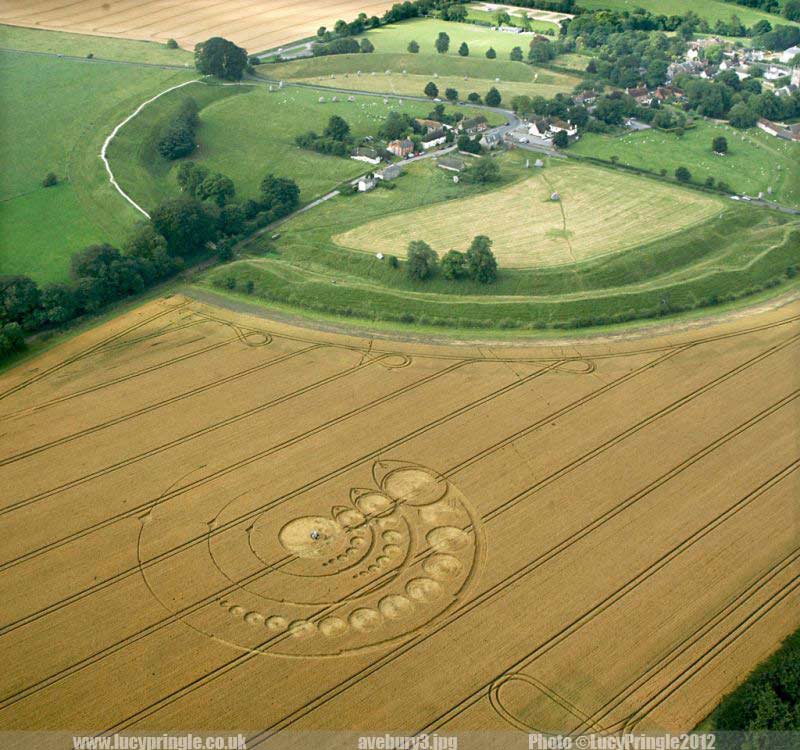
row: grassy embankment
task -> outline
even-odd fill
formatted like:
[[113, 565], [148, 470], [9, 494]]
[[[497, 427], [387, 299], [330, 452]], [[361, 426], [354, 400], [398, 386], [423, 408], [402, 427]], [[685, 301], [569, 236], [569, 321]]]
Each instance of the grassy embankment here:
[[[493, 192], [513, 185], [532, 174], [521, 167], [521, 154], [503, 156], [503, 181], [498, 185], [454, 184], [450, 176], [429, 163], [416, 165], [397, 181], [395, 190], [338, 198], [284, 225], [276, 244], [262, 237], [249, 244], [250, 257], [210, 272], [205, 283], [220, 288], [247, 292], [254, 297], [324, 314], [455, 328], [564, 328], [622, 322], [724, 303], [787, 284], [787, 270], [796, 264], [800, 247], [800, 223], [795, 218], [717, 199], [719, 210], [709, 219], [683, 227], [675, 220], [665, 237], [642, 237], [636, 247], [622, 247], [612, 236], [606, 249], [618, 244], [615, 253], [598, 247], [595, 255], [573, 263], [520, 269], [502, 268], [496, 284], [480, 285], [470, 281], [449, 281], [438, 276], [423, 282], [410, 281], [402, 264], [396, 269], [386, 260], [341, 246], [341, 237], [355, 228], [405, 215], [406, 232], [398, 231], [396, 254], [401, 254], [411, 239], [434, 239], [443, 224], [463, 223], [460, 250], [469, 235], [484, 233], [486, 221], [463, 214], [464, 205], [481, 193], [491, 202]], [[664, 185], [660, 181], [602, 171], [610, 179], [618, 180], [619, 201], [592, 216], [599, 229], [612, 213], [623, 216], [630, 234], [653, 220], [627, 209], [641, 193]], [[571, 200], [591, 202], [597, 181], [590, 179], [600, 168], [583, 165], [547, 165], [547, 179], [560, 179], [558, 171], [584, 170], [585, 179], [572, 182], [588, 193], [567, 195], [563, 202], [568, 222], [553, 232], [551, 239], [567, 240], [572, 230], [569, 221]], [[512, 225], [519, 220], [520, 208], [500, 214]], [[415, 223], [413, 211], [425, 210], [428, 226]], [[427, 215], [434, 203], [439, 207], [439, 219]], [[444, 244], [434, 248], [442, 254], [452, 247]], [[542, 206], [532, 205], [527, 209], [534, 213]], [[707, 196], [691, 193], [701, 201]], [[535, 247], [528, 254], [535, 261]]]

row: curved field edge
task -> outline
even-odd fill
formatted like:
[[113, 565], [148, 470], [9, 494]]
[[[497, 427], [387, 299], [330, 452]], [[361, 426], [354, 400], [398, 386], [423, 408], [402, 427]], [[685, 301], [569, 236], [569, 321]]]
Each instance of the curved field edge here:
[[[233, 179], [239, 199], [257, 197], [261, 179], [268, 172], [294, 179], [300, 188], [301, 202], [306, 203], [338, 186], [342, 181], [354, 178], [368, 171], [369, 164], [301, 149], [294, 144], [295, 136], [312, 129], [321, 132], [331, 115], [338, 114], [348, 121], [356, 138], [374, 134], [388, 111], [401, 110], [415, 116], [427, 115], [433, 105], [427, 102], [408, 101], [369, 95], [355, 95], [352, 102], [342, 94], [336, 103], [327, 98], [320, 104], [320, 91], [294, 85], [272, 93], [265, 82], [225, 85], [209, 82], [200, 82], [168, 94], [151, 103], [118, 133], [108, 148], [109, 161], [120, 185], [140, 205], [148, 209], [180, 192], [174, 173], [181, 161], [169, 162], [157, 153], [157, 143], [161, 133], [186, 97], [194, 97], [200, 109], [199, 146], [192, 159]], [[498, 120], [500, 116], [492, 112], [489, 119]]]
[[689, 227], [703, 224], [729, 205], [719, 198], [681, 189], [665, 182], [651, 182], [644, 190], [639, 179], [630, 175], [575, 163], [551, 160], [547, 168], [530, 170], [511, 185], [483, 194], [463, 198], [445, 209], [436, 204], [393, 213], [367, 222], [332, 237], [341, 246], [355, 251], [392, 253], [405, 258], [405, 244], [409, 237], [425, 240], [441, 253], [450, 248], [465, 249], [475, 234], [486, 234], [494, 240], [493, 249], [502, 267], [524, 269], [568, 265], [614, 254], [674, 235]]
[[[482, 289], [483, 294], [467, 292], [468, 285], [442, 281], [432, 283], [430, 287], [451, 285], [449, 294], [425, 290], [425, 284], [409, 282], [402, 270], [393, 270], [371, 258], [350, 256], [340, 268], [295, 263], [279, 255], [243, 260], [212, 270], [204, 282], [216, 289], [246, 293], [256, 300], [322, 314], [373, 321], [457, 329], [567, 329], [619, 324], [664, 317], [695, 310], [704, 310], [766, 294], [772, 297], [793, 285], [800, 246], [800, 226], [775, 215], [758, 216], [742, 214], [737, 218], [741, 226], [737, 247], [719, 250], [720, 265], [714, 268], [705, 257], [705, 268], [682, 267], [682, 278], [673, 271], [656, 269], [651, 278], [638, 285], [598, 288], [592, 295], [536, 294], [536, 272], [510, 271], [502, 272], [495, 289]], [[595, 281], [618, 276], [639, 265], [642, 248], [596, 262], [583, 278], [578, 266], [572, 272], [561, 270], [551, 273], [551, 287], [574, 288], [593, 276]], [[737, 267], [724, 253], [748, 254], [751, 237], [746, 230], [748, 222], [773, 224], [759, 229], [767, 246]], [[707, 226], [692, 229], [665, 245], [682, 242], [682, 254], [691, 256], [702, 241], [701, 230], [711, 233]], [[392, 287], [366, 275], [371, 268], [396, 275], [397, 283]], [[730, 227], [716, 226], [717, 243], [709, 241], [708, 246], [724, 244]], [[492, 294], [516, 287], [516, 294]], [[665, 259], [672, 255], [667, 247], [660, 252]]]

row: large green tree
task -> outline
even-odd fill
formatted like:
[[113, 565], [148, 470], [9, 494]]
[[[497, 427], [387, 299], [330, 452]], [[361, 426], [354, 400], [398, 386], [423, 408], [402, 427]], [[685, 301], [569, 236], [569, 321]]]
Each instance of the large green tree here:
[[413, 241], [408, 245], [407, 258], [407, 272], [410, 278], [417, 281], [421, 281], [430, 277], [435, 271], [437, 264], [438, 257], [436, 253], [428, 244], [423, 241]]
[[273, 220], [286, 215], [295, 209], [299, 204], [300, 191], [296, 183], [292, 179], [277, 177], [272, 174], [267, 174], [263, 179], [260, 186], [262, 208], [271, 214]]
[[467, 270], [470, 278], [480, 283], [490, 283], [496, 281], [498, 264], [491, 249], [492, 243], [488, 236], [480, 235], [474, 238], [465, 256]]
[[207, 75], [213, 75], [221, 79], [236, 81], [241, 80], [247, 68], [248, 56], [246, 50], [221, 37], [213, 37], [195, 46], [195, 63], [198, 71]]
[[193, 254], [203, 250], [214, 237], [214, 223], [213, 219], [201, 202], [188, 197], [179, 197], [165, 201], [152, 211], [151, 220], [154, 227], [166, 240], [168, 250], [171, 255], [180, 257]]
[[463, 278], [468, 275], [466, 263], [466, 259], [465, 254], [455, 250], [449, 250], [443, 257], [440, 264], [443, 277], [449, 280], [455, 280]]
[[330, 118], [326, 127], [323, 132], [323, 135], [336, 141], [343, 141], [347, 140], [350, 134], [350, 126], [343, 118], [337, 115], [330, 116]]
[[498, 107], [502, 100], [501, 94], [496, 87], [491, 87], [487, 93], [485, 97], [485, 102], [487, 106], [494, 107]]

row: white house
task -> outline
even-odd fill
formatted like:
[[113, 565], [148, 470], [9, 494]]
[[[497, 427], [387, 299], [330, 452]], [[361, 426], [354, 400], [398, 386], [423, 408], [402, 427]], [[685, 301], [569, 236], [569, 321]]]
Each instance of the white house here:
[[780, 58], [781, 62], [785, 63], [789, 63], [792, 59], [800, 53], [800, 46], [793, 46], [781, 52]]
[[578, 130], [577, 126], [568, 121], [568, 122], [558, 119], [551, 121], [550, 129], [552, 134], [554, 134], [563, 131], [570, 137], [577, 135]]
[[374, 165], [381, 164], [381, 158], [377, 150], [370, 148], [356, 148], [351, 153], [350, 158], [356, 160], [368, 163]]
[[364, 176], [358, 180], [358, 192], [367, 192], [375, 188], [376, 184], [375, 179], [371, 176]]
[[430, 131], [421, 137], [421, 142], [424, 149], [427, 150], [436, 147], [445, 143], [447, 139], [446, 134], [444, 130], [438, 130], [436, 131]]
[[770, 65], [768, 69], [763, 73], [763, 78], [768, 81], [774, 81], [780, 78], [785, 77], [790, 75], [791, 71], [787, 68], [775, 65]]
[[538, 119], [533, 119], [529, 127], [529, 134], [538, 138], [547, 138], [550, 131], [550, 124], [548, 120]]
[[757, 127], [770, 135], [774, 136], [778, 136], [782, 129], [775, 123], [764, 118], [759, 118], [757, 122]]

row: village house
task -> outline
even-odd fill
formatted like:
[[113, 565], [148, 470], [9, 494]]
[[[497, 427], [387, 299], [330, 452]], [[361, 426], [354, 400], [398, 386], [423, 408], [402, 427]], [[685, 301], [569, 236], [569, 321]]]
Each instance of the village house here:
[[439, 130], [443, 129], [448, 130], [452, 130], [452, 126], [435, 120], [420, 118], [415, 118], [415, 122], [422, 128], [426, 128], [429, 130]]
[[796, 142], [800, 140], [800, 124], [795, 124], [790, 126], [786, 126], [776, 123], [765, 118], [760, 118], [757, 122], [757, 127], [768, 134], [775, 137]]
[[467, 165], [464, 159], [454, 156], [447, 156], [438, 159], [437, 166], [445, 170], [460, 173], [465, 171]]
[[488, 129], [488, 119], [483, 115], [478, 115], [475, 117], [462, 119], [458, 124], [457, 128], [459, 132], [466, 133], [469, 135], [474, 135], [479, 132], [483, 132]]
[[368, 175], [361, 177], [358, 181], [357, 186], [359, 192], [368, 192], [376, 187], [376, 182], [373, 175]]
[[387, 151], [400, 158], [404, 158], [414, 152], [414, 142], [408, 139], [401, 139], [390, 142], [387, 146]]
[[795, 56], [800, 55], [800, 46], [792, 46], [782, 52], [780, 56], [780, 61], [783, 63], [790, 63]]
[[529, 134], [538, 138], [544, 139], [549, 137], [550, 129], [550, 123], [547, 119], [535, 118], [531, 122], [529, 128]]
[[683, 92], [670, 85], [657, 87], [653, 93], [653, 98], [661, 102], [672, 100], [678, 100], [682, 99], [684, 95]]
[[402, 173], [402, 166], [399, 164], [392, 164], [374, 174], [375, 179], [378, 180], [390, 181], [399, 177]]
[[429, 131], [421, 137], [422, 148], [426, 150], [436, 147], [445, 143], [447, 139], [447, 133], [444, 129], [442, 129]]
[[743, 55], [745, 62], [762, 62], [765, 58], [765, 54], [763, 50], [747, 49], [743, 51]]
[[350, 157], [352, 159], [368, 163], [374, 165], [381, 163], [381, 158], [377, 150], [373, 148], [368, 148], [360, 147], [353, 150]]
[[530, 123], [529, 130], [529, 134], [540, 139], [549, 140], [553, 138], [556, 133], [564, 131], [570, 137], [574, 137], [578, 132], [577, 126], [568, 121], [566, 122], [558, 118], [551, 120], [540, 118], [536, 118]]
[[687, 61], [683, 62], [674, 62], [669, 65], [667, 71], [667, 77], [670, 81], [679, 75], [684, 74], [697, 75], [704, 71], [704, 67], [699, 61]]
[[595, 91], [591, 90], [587, 90], [573, 96], [574, 102], [579, 105], [584, 105], [593, 103], [597, 99], [598, 95]]
[[514, 26], [503, 25], [499, 27], [499, 31], [506, 33], [518, 34], [522, 33], [522, 28]]
[[569, 137], [573, 137], [577, 134], [578, 130], [577, 126], [568, 121], [566, 122], [560, 119], [555, 119], [551, 121], [550, 128], [551, 135], [562, 131], [566, 133]]
[[484, 134], [480, 142], [482, 146], [491, 150], [502, 146], [503, 142], [503, 136], [497, 132], [491, 131]]
[[791, 70], [788, 68], [776, 65], [770, 65], [763, 75], [764, 80], [769, 81], [774, 81], [784, 77], [787, 77], [791, 75]]
[[626, 88], [626, 93], [634, 98], [638, 104], [643, 105], [649, 104], [652, 98], [647, 87], [636, 87], [634, 88]]

